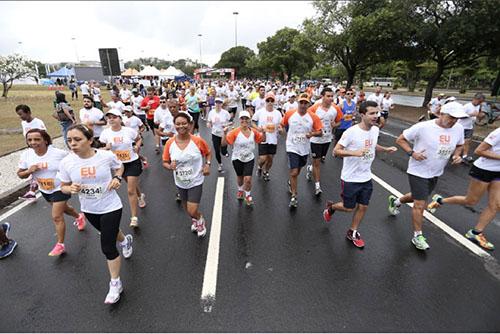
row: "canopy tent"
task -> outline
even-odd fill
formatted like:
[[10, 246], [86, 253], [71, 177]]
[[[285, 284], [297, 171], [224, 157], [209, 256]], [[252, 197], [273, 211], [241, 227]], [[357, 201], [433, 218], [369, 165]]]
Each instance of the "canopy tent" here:
[[184, 74], [183, 75], [177, 76], [174, 77], [174, 80], [178, 82], [181, 81], [181, 82], [190, 81], [188, 82], [192, 83], [195, 81], [192, 78]]
[[177, 69], [173, 66], [171, 66], [166, 69], [167, 70], [161, 70], [160, 78], [171, 79], [175, 79], [175, 77], [185, 75], [182, 71]]
[[133, 76], [137, 76], [139, 75], [139, 71], [136, 70], [132, 68], [130, 68], [121, 73], [121, 76], [128, 77]]
[[47, 77], [68, 77], [75, 76], [75, 73], [74, 68], [69, 69], [65, 67], [62, 67], [62, 68], [54, 72], [47, 74]]
[[146, 67], [136, 75], [145, 77], [146, 76], [151, 77], [156, 76], [160, 76], [161, 74], [160, 70], [159, 70], [153, 66], [146, 66]]

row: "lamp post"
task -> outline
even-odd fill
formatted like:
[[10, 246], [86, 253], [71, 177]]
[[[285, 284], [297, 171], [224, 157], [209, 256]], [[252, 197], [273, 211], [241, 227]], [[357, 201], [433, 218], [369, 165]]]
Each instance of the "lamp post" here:
[[235, 48], [237, 45], [237, 17], [239, 13], [236, 10], [235, 12], [233, 12], [234, 17], [235, 15]]
[[198, 37], [200, 37], [199, 42], [199, 46], [200, 58], [199, 56], [200, 62], [200, 66], [203, 67], [202, 64], [202, 34], [198, 34]]
[[74, 37], [71, 38], [71, 39], [73, 42], [75, 51], [76, 59], [77, 63], [79, 63], [79, 58], [77, 48], [76, 42], [76, 38]]

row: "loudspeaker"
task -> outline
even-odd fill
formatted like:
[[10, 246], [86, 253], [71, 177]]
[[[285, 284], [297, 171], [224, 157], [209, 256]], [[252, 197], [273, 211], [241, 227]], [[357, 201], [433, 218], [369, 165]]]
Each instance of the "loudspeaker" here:
[[119, 63], [118, 52], [116, 48], [100, 48], [99, 51], [100, 60], [102, 69], [103, 75], [110, 76], [117, 76], [121, 75], [120, 65]]

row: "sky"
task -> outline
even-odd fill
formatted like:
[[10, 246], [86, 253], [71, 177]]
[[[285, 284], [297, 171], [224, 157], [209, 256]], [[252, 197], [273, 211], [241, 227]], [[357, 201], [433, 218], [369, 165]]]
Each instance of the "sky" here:
[[284, 27], [298, 28], [304, 19], [315, 15], [315, 11], [310, 1], [173, 1], [169, 2], [153, 1], [120, 1], [98, 2], [84, 1], [38, 2], [7, 2], [1, 1], [0, 6], [1, 17], [0, 24], [0, 55], [20, 53], [34, 60], [50, 63], [99, 60], [98, 48], [118, 48], [119, 58], [125, 62], [142, 57], [156, 57], [168, 60], [174, 60], [182, 58], [200, 59], [200, 41], [202, 62], [212, 66], [219, 60], [222, 53], [235, 45], [235, 17], [237, 21], [237, 45], [247, 46], [257, 52], [257, 44]]

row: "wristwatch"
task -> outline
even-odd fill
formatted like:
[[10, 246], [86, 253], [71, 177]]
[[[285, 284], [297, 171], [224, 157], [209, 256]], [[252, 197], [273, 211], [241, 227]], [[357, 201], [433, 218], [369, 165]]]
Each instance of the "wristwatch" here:
[[414, 152], [414, 150], [410, 150], [412, 151], [407, 152], [407, 154], [410, 158], [413, 154]]
[[122, 177], [118, 175], [114, 175], [113, 178], [118, 180], [120, 183], [122, 181]]

